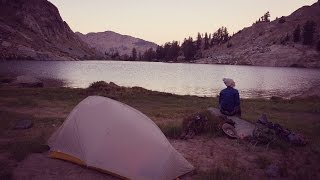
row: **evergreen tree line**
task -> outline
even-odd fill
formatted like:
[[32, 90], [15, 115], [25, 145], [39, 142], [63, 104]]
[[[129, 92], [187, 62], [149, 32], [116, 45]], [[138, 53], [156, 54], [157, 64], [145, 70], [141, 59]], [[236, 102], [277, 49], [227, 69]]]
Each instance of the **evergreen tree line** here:
[[[146, 51], [142, 54], [137, 55], [135, 48], [132, 51], [132, 53], [128, 60], [134, 60], [157, 61], [162, 61], [166, 62], [171, 61], [175, 62], [178, 61], [182, 61], [189, 62], [195, 59], [201, 58], [202, 51], [213, 47], [219, 45], [226, 43], [231, 38], [226, 27], [221, 27], [215, 32], [211, 34], [206, 33], [202, 36], [199, 32], [197, 35], [197, 39], [195, 40], [191, 37], [185, 38], [182, 44], [177, 41], [168, 42], [163, 45], [159, 46], [154, 50], [151, 48]], [[299, 24], [292, 33], [292, 41], [296, 43], [302, 42], [302, 44], [306, 45], [315, 46], [320, 52], [320, 37], [316, 37], [316, 23], [313, 21], [307, 21], [302, 28]], [[265, 15], [260, 18], [258, 22], [270, 22], [270, 14], [268, 11]], [[291, 39], [288, 33], [284, 40], [284, 41], [288, 41]]]
[[254, 23], [255, 24], [257, 24], [263, 22], [270, 22], [270, 12], [269, 11], [267, 12]]
[[202, 36], [199, 32], [195, 41], [192, 37], [185, 38], [182, 44], [177, 41], [168, 42], [163, 45], [159, 46], [154, 50], [151, 48], [146, 51], [140, 56], [134, 56], [135, 49], [133, 49], [129, 60], [135, 60], [158, 61], [162, 61], [166, 62], [171, 61], [175, 62], [178, 61], [184, 61], [188, 62], [195, 59], [201, 58], [202, 51], [214, 47], [214, 46], [223, 44], [231, 38], [226, 27], [221, 27], [215, 32], [211, 34], [206, 33]]
[[316, 45], [317, 50], [319, 50], [320, 52], [320, 37], [316, 37], [316, 23], [313, 21], [308, 21], [303, 25], [302, 29], [300, 25], [297, 26], [294, 30], [292, 34], [293, 36], [293, 42], [297, 43], [302, 42], [302, 44], [311, 46]]

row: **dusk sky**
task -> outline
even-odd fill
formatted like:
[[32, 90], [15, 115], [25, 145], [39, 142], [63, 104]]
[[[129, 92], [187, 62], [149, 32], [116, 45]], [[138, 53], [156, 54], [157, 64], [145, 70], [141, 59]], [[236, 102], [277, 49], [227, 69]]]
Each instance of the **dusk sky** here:
[[287, 16], [297, 9], [305, 5], [310, 5], [318, 1], [316, 0], [130, 0], [93, 0], [89, 1], [79, 0], [48, 0], [57, 6], [63, 19], [67, 22], [73, 31], [78, 31], [82, 33], [94, 32], [111, 31], [140, 38], [160, 44], [174, 40], [181, 41], [186, 37], [190, 36], [195, 38], [198, 32], [203, 33], [207, 32], [212, 33], [222, 26], [227, 27], [230, 34], [249, 26], [266, 12], [270, 11], [272, 21], [277, 17]]

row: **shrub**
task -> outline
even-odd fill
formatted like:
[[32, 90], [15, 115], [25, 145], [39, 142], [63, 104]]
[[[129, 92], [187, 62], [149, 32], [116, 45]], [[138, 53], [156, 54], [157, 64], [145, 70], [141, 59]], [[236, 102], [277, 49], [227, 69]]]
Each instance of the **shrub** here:
[[225, 119], [216, 116], [212, 114], [211, 113], [211, 112], [206, 110], [192, 115], [187, 117], [183, 119], [182, 127], [182, 131], [181, 138], [183, 139], [187, 139], [191, 138], [196, 135], [205, 134], [211, 136], [220, 136], [223, 134], [220, 127], [224, 122], [225, 124]]
[[88, 88], [88, 89], [99, 90], [104, 90], [108, 89], [119, 90], [120, 86], [119, 86], [116, 84], [112, 82], [108, 83], [107, 83], [103, 81], [98, 81], [96, 82], [95, 82], [91, 84], [90, 85]]
[[232, 43], [228, 43], [227, 46], [227, 48], [229, 48], [233, 46], [233, 44]]
[[98, 82], [94, 82], [90, 84], [89, 88], [92, 89], [99, 89], [105, 87], [109, 86], [107, 85], [109, 84], [104, 81], [96, 81]]
[[317, 44], [317, 50], [320, 51], [320, 39]]

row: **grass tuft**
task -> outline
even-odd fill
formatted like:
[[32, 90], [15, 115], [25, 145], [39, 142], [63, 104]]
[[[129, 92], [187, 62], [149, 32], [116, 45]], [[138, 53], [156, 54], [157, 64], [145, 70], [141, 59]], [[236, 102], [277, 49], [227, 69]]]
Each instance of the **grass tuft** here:
[[159, 125], [159, 127], [163, 133], [167, 138], [175, 139], [179, 138], [182, 132], [182, 125], [180, 124], [174, 123], [170, 123], [172, 124], [163, 125]]

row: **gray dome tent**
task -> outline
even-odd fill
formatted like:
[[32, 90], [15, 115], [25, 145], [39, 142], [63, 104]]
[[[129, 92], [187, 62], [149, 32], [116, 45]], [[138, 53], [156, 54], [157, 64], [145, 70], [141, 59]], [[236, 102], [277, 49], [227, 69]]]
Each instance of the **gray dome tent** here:
[[97, 96], [90, 96], [78, 104], [69, 115], [63, 124], [51, 137], [48, 142], [51, 149], [50, 157], [66, 160], [124, 178], [144, 180], [155, 179], [173, 179], [192, 171], [194, 168], [180, 153], [175, 150], [155, 123], [141, 112], [129, 106], [117, 101], [108, 98]]

